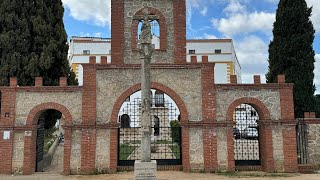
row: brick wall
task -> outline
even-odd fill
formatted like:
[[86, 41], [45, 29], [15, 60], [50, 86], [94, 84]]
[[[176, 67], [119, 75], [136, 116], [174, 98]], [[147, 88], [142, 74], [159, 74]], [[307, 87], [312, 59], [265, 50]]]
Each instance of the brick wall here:
[[124, 44], [124, 0], [112, 0], [111, 3], [111, 39], [114, 39], [111, 41], [111, 45], [112, 53], [111, 51], [112, 59], [112, 64], [123, 64]]
[[95, 65], [96, 61], [95, 57], [90, 57], [90, 64], [83, 65], [84, 73], [83, 83], [82, 110], [82, 123], [83, 129], [82, 127], [81, 148], [81, 173], [91, 173], [95, 171], [96, 141], [96, 131], [95, 127], [97, 114], [96, 111], [96, 85], [97, 87], [96, 78], [96, 70]]
[[174, 45], [175, 49], [174, 54], [175, 63], [180, 64], [185, 64], [186, 62], [186, 1], [184, 0], [180, 0], [178, 1], [174, 1], [174, 5], [173, 3], [174, 9]]

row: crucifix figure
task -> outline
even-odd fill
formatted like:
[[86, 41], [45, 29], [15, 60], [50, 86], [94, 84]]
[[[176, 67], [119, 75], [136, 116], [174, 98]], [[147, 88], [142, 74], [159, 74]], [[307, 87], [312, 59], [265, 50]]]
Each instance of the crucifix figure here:
[[151, 24], [150, 26], [149, 18], [150, 18], [147, 12], [144, 12], [143, 21], [143, 25], [142, 23], [140, 38], [139, 43], [140, 53], [142, 61], [141, 72], [141, 87], [142, 91], [141, 100], [141, 133], [142, 137], [141, 146], [141, 162], [151, 162], [151, 109], [150, 105], [151, 101], [150, 91], [151, 87], [151, 70], [150, 66], [152, 53], [154, 52], [154, 46], [152, 43]]

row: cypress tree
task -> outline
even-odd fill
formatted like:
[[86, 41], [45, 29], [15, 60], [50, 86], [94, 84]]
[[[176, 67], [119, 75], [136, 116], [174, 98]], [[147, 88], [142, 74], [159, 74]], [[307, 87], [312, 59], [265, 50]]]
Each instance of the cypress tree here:
[[27, 16], [28, 18], [29, 5], [30, 5], [28, 1], [14, 0], [3, 0], [0, 4], [0, 85], [9, 85], [9, 77], [16, 76], [21, 80], [19, 81], [26, 81], [23, 77], [23, 73], [21, 70], [23, 65], [22, 62], [27, 61], [29, 52], [31, 36]]
[[319, 118], [320, 118], [320, 94], [318, 94], [315, 96], [316, 102], [316, 107], [315, 105], [316, 109], [315, 107], [316, 117]]
[[266, 75], [267, 81], [269, 83], [273, 83], [277, 82], [277, 75], [282, 74], [286, 74], [286, 81], [289, 83], [294, 83], [294, 95], [295, 117], [303, 117], [303, 111], [314, 111], [315, 101], [314, 97], [315, 87], [313, 83], [314, 77], [314, 70], [315, 54], [313, 48], [313, 44], [315, 31], [310, 18], [312, 12], [312, 8], [308, 8], [305, 0], [280, 0], [276, 14], [276, 20], [274, 24], [273, 33], [274, 38], [269, 45], [269, 69]]
[[68, 63], [67, 56], [68, 52], [67, 37], [64, 27], [63, 20], [63, 15], [64, 11], [61, 0], [3, 0], [0, 9], [0, 53], [0, 83], [3, 85], [8, 85], [8, 78], [14, 76], [18, 77], [18, 85], [34, 85], [34, 77], [39, 76], [44, 77], [44, 85], [58, 85], [60, 76], [68, 76], [68, 82], [71, 86], [78, 84]]

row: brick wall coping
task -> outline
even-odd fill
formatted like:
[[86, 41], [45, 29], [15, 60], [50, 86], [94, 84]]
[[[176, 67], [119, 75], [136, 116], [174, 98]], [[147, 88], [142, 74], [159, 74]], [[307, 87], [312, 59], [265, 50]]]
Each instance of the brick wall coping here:
[[267, 89], [292, 89], [293, 87], [293, 83], [286, 83], [282, 84], [274, 83], [269, 83], [265, 84], [217, 84], [215, 85], [217, 90], [232, 90], [239, 89], [243, 90], [254, 89], [258, 90]]
[[4, 86], [0, 86], [0, 91], [6, 91], [10, 90], [10, 91], [14, 90], [16, 92], [72, 92], [83, 91], [83, 90], [82, 86], [68, 86], [64, 87], [58, 86], [41, 86], [37, 87], [33, 86], [28, 86], [14, 87]]
[[[204, 65], [209, 64], [211, 65], [215, 63], [200, 63], [198, 64], [152, 64], [151, 67], [153, 69], [196, 69], [200, 68]], [[106, 65], [97, 64], [95, 65], [97, 70], [114, 69], [141, 69], [141, 65], [139, 64], [133, 64], [115, 65], [108, 64]], [[90, 64], [83, 64], [83, 66], [90, 66]]]
[[320, 118], [305, 118], [304, 120], [305, 124], [320, 124]]

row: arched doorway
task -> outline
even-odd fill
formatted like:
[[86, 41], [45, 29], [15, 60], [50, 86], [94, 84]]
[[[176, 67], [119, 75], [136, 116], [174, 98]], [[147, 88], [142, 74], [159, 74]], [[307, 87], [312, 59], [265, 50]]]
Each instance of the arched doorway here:
[[[37, 154], [36, 150], [37, 144], [37, 138], [38, 134], [37, 132], [41, 126], [38, 125], [40, 118], [44, 111], [50, 110], [54, 110], [59, 111], [62, 115], [60, 121], [60, 125], [65, 125], [58, 128], [63, 127], [64, 138], [64, 142], [62, 146], [63, 151], [62, 164], [58, 167], [60, 167], [59, 174], [63, 171], [66, 175], [70, 173], [70, 157], [71, 153], [70, 149], [71, 145], [71, 133], [70, 129], [64, 127], [68, 127], [72, 124], [72, 116], [68, 109], [62, 105], [57, 103], [51, 102], [43, 103], [36, 106], [29, 112], [27, 119], [26, 126], [33, 128], [25, 132], [24, 147], [24, 158], [23, 173], [26, 175], [33, 174], [33, 173], [41, 170], [37, 169], [39, 165], [37, 163], [37, 157], [36, 159]], [[61, 171], [61, 166], [63, 167]]]
[[233, 129], [234, 151], [235, 166], [244, 166], [261, 165], [260, 157], [260, 153], [259, 128], [258, 123], [259, 119], [259, 115], [256, 109], [249, 104], [239, 104], [235, 109], [233, 113]]
[[[158, 165], [182, 165], [181, 140], [181, 129], [178, 122], [180, 111], [177, 105], [171, 97], [165, 93], [152, 89], [152, 96], [151, 111], [152, 123], [151, 146], [151, 158], [157, 161]], [[141, 159], [141, 135], [140, 131], [141, 123], [141, 90], [130, 95], [125, 99], [129, 100], [124, 102], [123, 103], [118, 114], [118, 123], [124, 124], [130, 120], [130, 125], [122, 126], [118, 129], [118, 166], [133, 166], [135, 160]]]
[[64, 118], [63, 114], [59, 111], [54, 109], [48, 109], [40, 112], [39, 117], [37, 121], [36, 147], [35, 156], [35, 172], [61, 173], [63, 172], [64, 152], [64, 131], [62, 127], [64, 124]]

